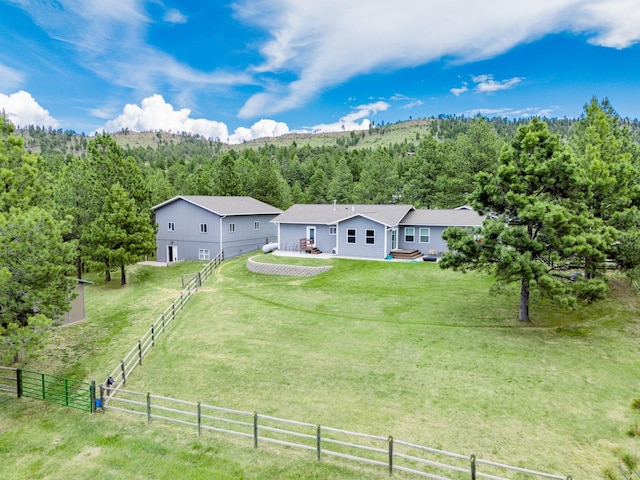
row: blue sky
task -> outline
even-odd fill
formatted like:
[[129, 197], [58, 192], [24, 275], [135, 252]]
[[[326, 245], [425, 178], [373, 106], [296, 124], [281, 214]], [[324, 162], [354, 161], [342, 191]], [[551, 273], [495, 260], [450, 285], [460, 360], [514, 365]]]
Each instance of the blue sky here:
[[366, 129], [371, 121], [377, 124], [444, 114], [521, 117], [578, 117], [592, 96], [607, 97], [622, 117], [640, 118], [640, 0], [538, 0], [534, 3], [509, 0], [313, 0], [191, 0], [183, 3], [176, 0], [0, 0], [0, 108], [17, 125], [35, 124], [87, 133], [128, 129], [136, 131], [157, 130], [194, 133], [232, 143], [295, 131], [326, 131]]

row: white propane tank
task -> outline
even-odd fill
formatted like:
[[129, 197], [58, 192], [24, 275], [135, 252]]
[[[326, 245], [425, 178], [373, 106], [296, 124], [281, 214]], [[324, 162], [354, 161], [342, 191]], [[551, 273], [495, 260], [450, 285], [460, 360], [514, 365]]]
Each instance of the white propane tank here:
[[278, 248], [278, 244], [277, 242], [273, 242], [271, 243], [266, 244], [262, 247], [262, 251], [266, 254], [267, 253], [269, 253], [277, 249]]

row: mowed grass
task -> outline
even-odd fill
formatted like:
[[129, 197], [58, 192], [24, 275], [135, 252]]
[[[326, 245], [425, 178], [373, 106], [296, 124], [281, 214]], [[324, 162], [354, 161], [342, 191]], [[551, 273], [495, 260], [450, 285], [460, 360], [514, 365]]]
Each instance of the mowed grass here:
[[332, 259], [333, 270], [311, 279], [259, 275], [247, 272], [244, 258], [225, 262], [214, 279], [197, 295], [184, 316], [129, 385], [133, 389], [308, 422], [377, 435], [391, 435], [402, 440], [550, 472], [575, 474], [576, 478], [595, 478], [613, 458], [612, 447], [632, 445], [625, 433], [633, 419], [630, 403], [639, 394], [636, 380], [640, 374], [636, 298], [616, 299], [567, 312], [542, 302], [532, 304], [534, 320], [530, 326], [517, 322], [517, 295], [491, 295], [488, 277], [443, 271], [431, 263], [368, 262]]
[[[602, 469], [616, 464], [616, 449], [638, 450], [637, 441], [626, 434], [637, 418], [630, 405], [639, 396], [638, 299], [621, 280], [613, 280], [610, 300], [568, 311], [534, 298], [531, 325], [517, 322], [517, 294], [496, 295], [490, 292], [491, 280], [484, 275], [443, 271], [430, 262], [372, 262], [330, 259], [333, 270], [313, 278], [265, 276], [248, 272], [244, 257], [225, 261], [129, 379], [129, 389], [384, 436], [515, 465], [580, 478], [602, 478]], [[209, 478], [376, 478], [379, 474], [345, 462], [319, 464], [305, 454], [280, 450], [253, 450], [249, 444], [208, 433], [199, 438], [196, 432], [156, 423], [148, 428], [143, 420], [110, 413], [95, 416], [7, 400], [9, 417], [36, 409], [35, 437], [49, 417], [72, 416], [61, 434], [54, 426], [52, 434], [73, 437], [75, 449], [60, 449], [60, 457], [75, 457], [98, 441], [99, 452], [85, 460], [92, 465], [105, 465], [107, 456], [122, 456], [131, 444], [165, 467], [191, 456], [197, 472], [212, 468]], [[180, 273], [196, 272], [199, 264], [183, 264], [166, 268], [136, 267], [129, 287], [95, 285], [89, 291], [89, 322], [65, 329], [69, 363], [65, 363], [56, 349], [53, 364], [101, 381], [180, 290]], [[18, 454], [5, 444], [18, 442], [31, 428], [4, 415], [0, 407], [0, 453]], [[42, 442], [33, 462], [50, 472], [52, 463]], [[131, 478], [171, 478], [154, 471]], [[88, 339], [89, 353], [83, 352], [80, 332]], [[0, 478], [32, 478], [26, 475], [6, 476], [0, 464]], [[104, 438], [118, 437], [114, 445]], [[162, 446], [155, 452], [152, 441]], [[204, 478], [192, 475], [173, 478]]]

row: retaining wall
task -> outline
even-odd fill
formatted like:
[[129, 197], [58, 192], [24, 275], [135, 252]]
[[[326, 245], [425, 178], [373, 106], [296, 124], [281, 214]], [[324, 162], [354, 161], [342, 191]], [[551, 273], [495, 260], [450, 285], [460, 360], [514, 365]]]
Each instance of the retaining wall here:
[[247, 261], [247, 268], [254, 273], [273, 275], [281, 275], [307, 277], [314, 276], [332, 269], [332, 266], [323, 266], [315, 267], [309, 266], [289, 265], [257, 262], [250, 258]]

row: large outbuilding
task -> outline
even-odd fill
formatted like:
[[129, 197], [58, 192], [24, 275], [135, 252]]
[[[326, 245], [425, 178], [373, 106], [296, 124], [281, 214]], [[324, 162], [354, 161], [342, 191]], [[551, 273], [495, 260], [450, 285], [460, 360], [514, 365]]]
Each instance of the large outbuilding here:
[[277, 241], [277, 227], [272, 221], [282, 210], [248, 196], [177, 196], [153, 207], [158, 228], [156, 259], [160, 262], [170, 263], [180, 260], [196, 260], [207, 261], [222, 253], [228, 258], [261, 248], [265, 244]]

